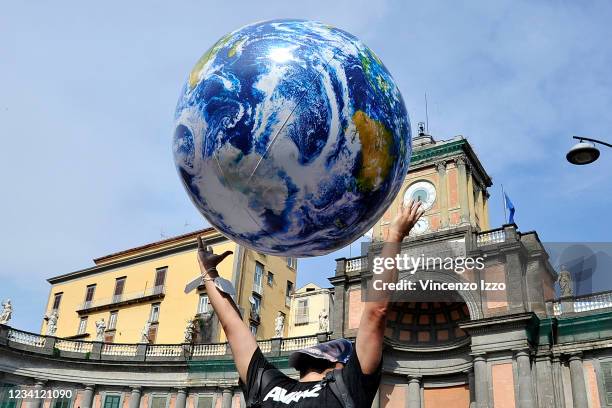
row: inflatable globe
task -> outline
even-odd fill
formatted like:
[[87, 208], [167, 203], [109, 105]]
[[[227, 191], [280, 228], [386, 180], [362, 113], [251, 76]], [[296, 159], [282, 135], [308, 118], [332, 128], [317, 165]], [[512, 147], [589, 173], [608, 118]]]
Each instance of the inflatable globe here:
[[223, 37], [202, 56], [188, 76], [176, 108], [173, 150], [176, 167], [186, 191], [197, 208], [211, 224], [227, 237], [245, 246], [267, 254], [302, 257], [325, 254], [347, 245], [368, 231], [395, 198], [407, 171], [411, 150], [410, 123], [402, 97], [392, 77], [378, 57], [356, 37], [342, 30], [316, 22], [296, 20], [276, 20], [246, 26]]

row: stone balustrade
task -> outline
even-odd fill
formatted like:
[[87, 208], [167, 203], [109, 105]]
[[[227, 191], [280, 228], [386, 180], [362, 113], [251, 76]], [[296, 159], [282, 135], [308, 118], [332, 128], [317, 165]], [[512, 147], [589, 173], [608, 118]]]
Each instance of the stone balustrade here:
[[[110, 343], [66, 339], [40, 335], [11, 328], [0, 324], [0, 345], [6, 345], [10, 348], [46, 355], [76, 359], [103, 361], [144, 361], [149, 360], [153, 361], [166, 360], [176, 361], [197, 360], [205, 360], [213, 356], [223, 359], [230, 359], [228, 343], [198, 344], [132, 344]], [[258, 341], [258, 345], [264, 354], [272, 356], [290, 352], [317, 344], [328, 339], [315, 335], [311, 336], [288, 338], [280, 338]]]
[[498, 228], [493, 230], [485, 231], [478, 233], [476, 237], [476, 243], [478, 247], [500, 243], [506, 242], [506, 233], [504, 228]]
[[612, 308], [612, 291], [606, 291], [592, 294], [561, 299], [550, 302], [548, 302], [548, 306], [554, 316], [558, 316], [604, 309], [608, 308]]

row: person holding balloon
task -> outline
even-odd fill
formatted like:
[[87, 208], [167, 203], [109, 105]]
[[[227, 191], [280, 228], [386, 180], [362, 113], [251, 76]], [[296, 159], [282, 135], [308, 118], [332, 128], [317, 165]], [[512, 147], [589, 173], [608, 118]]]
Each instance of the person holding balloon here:
[[[383, 292], [368, 297], [364, 305], [357, 336], [354, 345], [347, 339], [337, 339], [297, 351], [289, 356], [289, 364], [300, 372], [299, 381], [288, 377], [268, 362], [259, 348], [255, 338], [241, 317], [237, 307], [232, 298], [231, 290], [227, 290], [215, 267], [232, 253], [215, 254], [203, 245], [202, 240], [198, 237], [198, 260], [207, 294], [229, 342], [244, 393], [247, 407], [349, 407], [370, 407], [376, 394], [381, 378], [383, 339], [389, 305], [389, 295]], [[389, 228], [388, 235], [380, 256], [393, 258], [399, 253], [401, 243], [424, 212], [420, 202], [411, 201], [401, 205]], [[397, 282], [398, 274], [396, 268], [385, 270], [378, 278], [385, 282]]]

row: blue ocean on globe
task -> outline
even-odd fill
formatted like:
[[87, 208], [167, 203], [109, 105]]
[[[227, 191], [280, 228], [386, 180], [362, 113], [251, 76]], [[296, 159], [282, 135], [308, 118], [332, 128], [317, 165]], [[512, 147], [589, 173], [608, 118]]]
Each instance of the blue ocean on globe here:
[[369, 230], [395, 198], [407, 171], [412, 148], [410, 123], [402, 96], [390, 74], [378, 57], [356, 37], [340, 29], [316, 22], [299, 20], [274, 20], [245, 26], [223, 37], [202, 56], [188, 76], [176, 107], [173, 146], [174, 159], [181, 180], [190, 198], [209, 223], [230, 239], [263, 253], [296, 257], [306, 257], [326, 254], [349, 244]]

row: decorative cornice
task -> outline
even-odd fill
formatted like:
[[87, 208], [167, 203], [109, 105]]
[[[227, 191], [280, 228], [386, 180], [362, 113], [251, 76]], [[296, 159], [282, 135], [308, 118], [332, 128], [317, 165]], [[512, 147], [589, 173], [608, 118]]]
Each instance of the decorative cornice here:
[[[121, 261], [115, 262], [105, 263], [88, 268], [53, 277], [47, 279], [48, 283], [55, 284], [72, 280], [118, 268], [124, 267], [138, 263], [147, 261], [181, 252], [191, 250], [197, 249], [197, 242], [194, 240], [183, 244], [138, 256], [131, 257]], [[205, 244], [211, 245], [227, 241], [229, 240], [223, 236], [218, 236], [209, 239], [205, 239]]]

